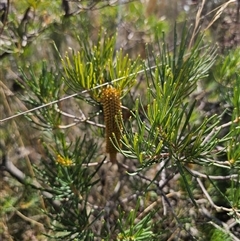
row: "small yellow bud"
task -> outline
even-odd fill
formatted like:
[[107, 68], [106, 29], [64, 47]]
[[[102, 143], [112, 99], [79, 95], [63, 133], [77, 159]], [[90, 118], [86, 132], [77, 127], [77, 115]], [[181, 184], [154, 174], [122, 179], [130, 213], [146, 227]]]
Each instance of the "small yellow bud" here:
[[56, 162], [64, 166], [72, 166], [73, 164], [72, 160], [68, 159], [70, 158], [65, 158], [58, 154], [57, 157]]

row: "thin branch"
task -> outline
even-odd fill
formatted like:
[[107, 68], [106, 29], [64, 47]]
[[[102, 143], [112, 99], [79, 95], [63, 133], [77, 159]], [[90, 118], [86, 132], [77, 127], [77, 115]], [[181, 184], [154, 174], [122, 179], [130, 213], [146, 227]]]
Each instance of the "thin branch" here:
[[[142, 175], [139, 173], [137, 173], [137, 175], [138, 177], [147, 181], [150, 183], [154, 183], [156, 186], [158, 190], [160, 195], [164, 201], [165, 201], [172, 213], [180, 228], [183, 229], [192, 237], [192, 236], [188, 230], [186, 230], [176, 214], [172, 205], [168, 199], [170, 197], [180, 194], [178, 193], [177, 192], [173, 194], [171, 193], [165, 194], [165, 193], [162, 188], [163, 187], [159, 185], [159, 182], [151, 180], [152, 179], [145, 177], [147, 176]], [[121, 163], [119, 163], [120, 166], [124, 168], [129, 167]], [[129, 172], [133, 172], [134, 171], [129, 169], [131, 168], [128, 169]], [[165, 205], [164, 202], [163, 205]]]
[[42, 223], [38, 222], [37, 221], [30, 218], [24, 215], [20, 212], [17, 210], [16, 209], [15, 213], [24, 220], [32, 224], [33, 225], [35, 225], [39, 227], [40, 228], [44, 229], [44, 225]]
[[[212, 225], [216, 228], [218, 229], [221, 228], [220, 230], [225, 233], [226, 233], [233, 238], [232, 240], [236, 241], [240, 241], [237, 237], [230, 232], [230, 228], [232, 228], [232, 226], [227, 224], [228, 222], [227, 223], [223, 222], [215, 217], [216, 216], [212, 216], [210, 212], [204, 207], [201, 207], [199, 211], [205, 216], [209, 219], [213, 221], [209, 221], [208, 223]], [[234, 221], [233, 221], [234, 224], [238, 223]], [[230, 219], [233, 220], [235, 219]]]
[[58, 108], [58, 105], [55, 109], [57, 112], [67, 117], [74, 119], [74, 121], [75, 121], [77, 122], [67, 125], [60, 125], [57, 127], [64, 129], [70, 127], [71, 127], [78, 124], [79, 123], [87, 123], [100, 128], [105, 128], [105, 125], [100, 124], [89, 120], [89, 118], [86, 118], [85, 114], [80, 110], [81, 115], [82, 115], [81, 117], [77, 117], [74, 115], [72, 115], [63, 111]]
[[231, 126], [231, 125], [239, 122], [240, 121], [240, 117], [236, 117], [238, 118], [235, 118], [235, 120], [227, 122], [228, 123], [225, 123], [220, 126], [213, 128], [211, 132], [207, 135], [205, 139], [203, 140], [202, 145], [206, 144], [213, 135], [216, 135], [214, 134], [224, 128]]
[[48, 103], [41, 105], [25, 111], [21, 112], [5, 118], [4, 119], [0, 119], [0, 123], [4, 122], [11, 119], [24, 115], [35, 111], [52, 105], [71, 98], [91, 92], [91, 91], [105, 86], [110, 85], [113, 83], [134, 75], [144, 73], [145, 71], [149, 71], [156, 68], [158, 66], [154, 65], [156, 66], [152, 66], [144, 70], [144, 69], [139, 71], [136, 73], [131, 74], [128, 76], [124, 76], [113, 80], [109, 82], [104, 83], [87, 90], [83, 90], [83, 91], [72, 94], [73, 95], [68, 95], [57, 100], [52, 101]]
[[215, 204], [205, 188], [202, 182], [199, 178], [196, 178], [197, 181], [204, 194], [213, 208], [215, 208], [217, 212], [224, 211], [234, 213], [239, 217], [240, 217], [240, 210], [232, 208], [227, 208], [220, 206], [219, 206]]
[[[2, 162], [0, 165], [0, 170], [7, 171], [7, 172], [21, 183], [25, 185], [29, 185], [36, 189], [40, 190], [44, 188], [35, 180], [29, 177], [28, 177], [11, 162], [11, 161], [6, 154], [2, 158]], [[47, 198], [52, 205], [55, 209], [57, 211], [59, 211], [61, 206], [61, 202], [53, 199], [55, 197], [49, 192], [45, 191], [41, 191], [41, 194], [46, 198]]]
[[217, 19], [219, 19], [223, 12], [227, 7], [230, 3], [233, 3], [237, 1], [235, 0], [229, 0], [229, 1], [221, 5], [220, 9], [217, 11], [213, 19], [204, 30], [205, 31], [210, 28]]
[[196, 177], [196, 176], [199, 177], [207, 179], [216, 180], [223, 180], [221, 181], [230, 180], [235, 180], [235, 182], [238, 176], [237, 174], [230, 175], [224, 176], [216, 176], [203, 174], [197, 171], [193, 170], [190, 169], [186, 167], [186, 168], [192, 175]]
[[199, 28], [200, 21], [203, 8], [205, 4], [205, 1], [207, 0], [202, 0], [202, 3], [201, 1], [200, 6], [198, 10], [196, 15], [194, 28], [191, 39], [189, 45], [189, 49], [191, 48], [195, 37], [197, 33], [197, 29]]
[[231, 237], [233, 241], [240, 241], [240, 239], [237, 238], [237, 237], [227, 230], [221, 227], [215, 223], [211, 221], [209, 222], [208, 223], [212, 225], [217, 229], [223, 232], [224, 233], [225, 233]]
[[[164, 213], [165, 210], [164, 209], [166, 208], [165, 205], [164, 197], [162, 195], [160, 199], [159, 197], [155, 202], [152, 203], [148, 206], [138, 215], [137, 219], [141, 219], [147, 215], [147, 213], [148, 213], [155, 208], [155, 206], [160, 204], [162, 200], [163, 206], [163, 216], [167, 216]], [[171, 192], [167, 194], [166, 195], [167, 198], [176, 197], [174, 198], [179, 198], [180, 196], [180, 191], [178, 192]]]

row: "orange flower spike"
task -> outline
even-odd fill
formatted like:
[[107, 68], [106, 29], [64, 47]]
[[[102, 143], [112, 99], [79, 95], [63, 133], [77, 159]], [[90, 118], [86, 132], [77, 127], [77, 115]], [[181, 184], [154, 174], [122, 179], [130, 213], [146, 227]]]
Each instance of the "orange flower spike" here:
[[119, 91], [115, 88], [111, 86], [108, 86], [102, 90], [101, 97], [101, 103], [103, 106], [104, 116], [104, 120], [106, 128], [105, 130], [106, 146], [106, 152], [109, 153], [111, 163], [112, 162], [117, 162], [116, 158], [117, 156], [117, 151], [113, 143], [116, 143], [116, 145], [120, 145], [121, 131], [122, 131], [121, 122], [122, 115], [121, 110], [120, 91]]

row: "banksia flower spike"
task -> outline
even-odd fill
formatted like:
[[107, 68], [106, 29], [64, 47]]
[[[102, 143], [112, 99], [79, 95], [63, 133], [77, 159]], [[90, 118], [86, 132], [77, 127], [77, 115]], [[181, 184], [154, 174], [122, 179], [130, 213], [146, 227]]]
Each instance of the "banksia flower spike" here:
[[116, 162], [117, 152], [118, 152], [115, 146], [119, 146], [120, 144], [121, 132], [122, 127], [121, 124], [121, 119], [122, 117], [121, 110], [120, 91], [113, 87], [108, 85], [107, 87], [103, 88], [101, 95], [101, 103], [103, 107], [104, 115], [104, 120], [106, 128], [105, 130], [106, 146], [106, 152], [109, 153], [109, 157], [111, 162]]

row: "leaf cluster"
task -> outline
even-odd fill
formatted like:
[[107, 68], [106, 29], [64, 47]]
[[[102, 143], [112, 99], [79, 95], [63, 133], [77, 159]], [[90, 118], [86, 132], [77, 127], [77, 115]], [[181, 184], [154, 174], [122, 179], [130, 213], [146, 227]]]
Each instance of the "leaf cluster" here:
[[[101, 166], [101, 164], [94, 170], [89, 170], [88, 165], [94, 157], [97, 147], [94, 143], [87, 141], [86, 137], [76, 139], [74, 143], [68, 144], [65, 135], [59, 132], [59, 133], [55, 135], [55, 140], [56, 146], [50, 146], [46, 144], [45, 148], [48, 158], [47, 160], [42, 159], [42, 163], [45, 169], [35, 167], [43, 186], [48, 187], [45, 189], [54, 195], [54, 200], [60, 201], [58, 209], [61, 211], [57, 213], [54, 208], [46, 214], [53, 220], [52, 227], [53, 230], [59, 234], [53, 237], [62, 240], [93, 240], [92, 225], [97, 218], [93, 216], [94, 209], [89, 206], [88, 199], [91, 188], [99, 181], [95, 176]], [[66, 165], [57, 161], [60, 154], [63, 159], [71, 160], [71, 165]], [[91, 150], [87, 152], [86, 150]]]
[[[35, 72], [31, 67], [26, 74], [22, 68], [21, 71], [24, 79], [25, 85], [25, 90], [23, 98], [26, 104], [32, 108], [35, 108], [56, 100], [58, 100], [62, 93], [63, 85], [60, 74], [55, 74], [53, 69], [49, 71], [48, 67], [46, 62], [42, 62], [40, 74]], [[55, 104], [44, 108], [40, 108], [38, 112], [33, 116], [30, 113], [27, 118], [37, 126], [35, 127], [47, 129], [52, 128], [57, 128], [61, 121], [59, 113], [57, 113]]]
[[137, 132], [132, 128], [126, 129], [122, 140], [124, 148], [121, 152], [128, 157], [137, 158], [144, 166], [149, 161], [159, 159], [160, 161], [163, 153], [167, 153], [172, 160], [184, 162], [196, 162], [209, 154], [218, 141], [215, 138], [217, 131], [214, 134], [208, 141], [204, 140], [210, 132], [218, 123], [217, 117], [206, 118], [203, 122], [198, 125], [192, 125], [190, 124], [194, 117], [195, 102], [190, 100], [189, 97], [196, 88], [198, 81], [204, 78], [208, 75], [208, 71], [213, 64], [216, 56], [216, 51], [204, 46], [202, 36], [197, 40], [194, 47], [187, 53], [188, 36], [189, 34], [185, 28], [181, 36], [180, 44], [178, 45], [177, 35], [175, 32], [173, 51], [170, 51], [164, 39], [162, 45], [159, 45], [159, 56], [154, 56], [155, 69], [153, 70], [146, 67], [146, 75], [148, 86], [146, 99], [147, 105], [143, 105], [145, 99], [141, 98], [136, 102], [133, 114], [134, 120], [136, 123]]
[[122, 98], [127, 93], [136, 81], [137, 72], [140, 68], [138, 59], [134, 61], [130, 59], [128, 55], [124, 55], [122, 50], [114, 50], [115, 38], [103, 37], [100, 34], [96, 45], [92, 44], [89, 39], [83, 41], [79, 38], [80, 51], [76, 52], [73, 51], [71, 55], [67, 54], [62, 60], [62, 62], [65, 74], [65, 82], [69, 87], [71, 89], [77, 92], [88, 90], [94, 101], [99, 101], [101, 90], [101, 86], [105, 86], [106, 84], [110, 84], [120, 91]]

